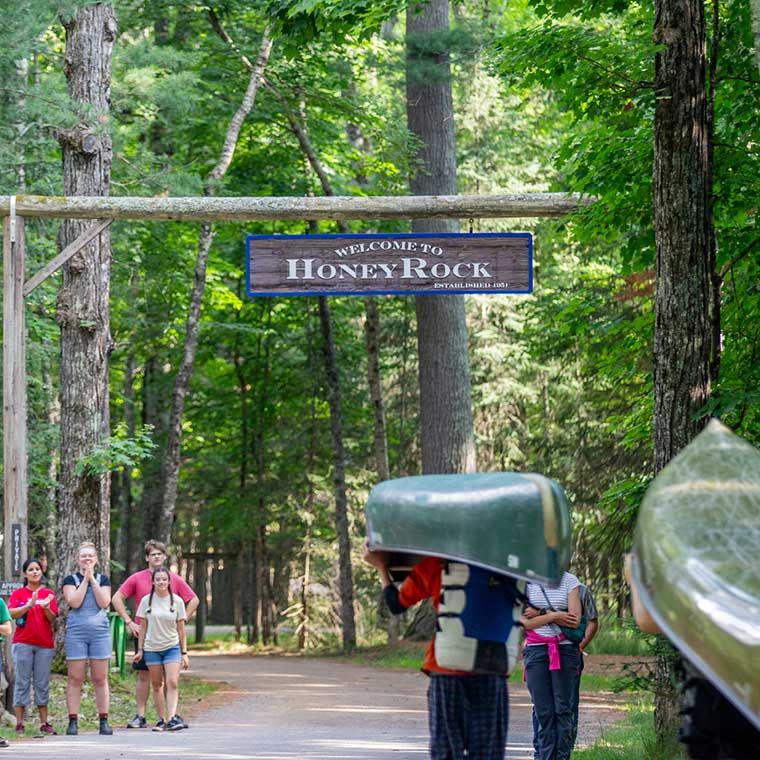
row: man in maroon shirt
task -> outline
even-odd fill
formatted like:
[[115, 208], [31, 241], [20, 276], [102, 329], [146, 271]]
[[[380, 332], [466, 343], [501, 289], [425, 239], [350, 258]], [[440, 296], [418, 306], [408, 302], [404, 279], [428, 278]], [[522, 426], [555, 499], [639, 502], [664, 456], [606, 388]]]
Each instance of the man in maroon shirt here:
[[[135, 610], [142, 598], [150, 593], [152, 586], [152, 573], [159, 568], [165, 566], [167, 558], [167, 546], [159, 541], [150, 540], [145, 543], [145, 556], [147, 568], [132, 574], [125, 580], [113, 596], [112, 603], [115, 610], [121, 616], [136, 642], [140, 628], [140, 619], [132, 619], [126, 605], [126, 599], [133, 599]], [[136, 690], [137, 713], [128, 723], [127, 728], [144, 728], [147, 724], [145, 714], [150, 685], [148, 668], [141, 662], [133, 664], [133, 669], [138, 671]], [[199, 598], [182, 577], [174, 573], [170, 573], [171, 591], [184, 600], [188, 621], [198, 607]]]

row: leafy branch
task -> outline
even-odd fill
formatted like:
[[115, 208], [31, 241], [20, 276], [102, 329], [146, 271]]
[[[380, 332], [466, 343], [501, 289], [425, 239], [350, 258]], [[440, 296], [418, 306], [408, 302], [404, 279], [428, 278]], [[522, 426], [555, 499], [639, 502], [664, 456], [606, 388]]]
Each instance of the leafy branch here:
[[153, 429], [152, 425], [146, 425], [138, 429], [134, 437], [127, 437], [125, 424], [121, 423], [116, 428], [113, 435], [106, 438], [102, 445], [96, 448], [88, 454], [80, 458], [75, 468], [75, 474], [79, 477], [98, 477], [110, 472], [118, 471], [135, 466], [138, 462], [148, 458], [156, 447], [152, 439]]

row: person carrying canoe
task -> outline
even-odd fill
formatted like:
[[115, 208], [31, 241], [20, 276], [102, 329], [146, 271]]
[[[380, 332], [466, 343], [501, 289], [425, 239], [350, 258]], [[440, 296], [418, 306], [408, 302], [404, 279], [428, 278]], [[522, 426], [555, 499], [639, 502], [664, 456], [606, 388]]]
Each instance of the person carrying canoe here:
[[504, 760], [506, 747], [508, 720], [507, 680], [508, 660], [506, 643], [514, 622], [513, 611], [518, 595], [514, 579], [473, 566], [436, 557], [427, 557], [416, 564], [399, 588], [395, 586], [389, 570], [387, 552], [370, 550], [367, 543], [363, 559], [378, 570], [386, 604], [393, 614], [400, 614], [418, 602], [430, 597], [438, 617], [438, 629], [425, 654], [422, 669], [430, 678], [428, 690], [429, 748], [431, 760], [457, 760], [465, 756], [471, 760]]

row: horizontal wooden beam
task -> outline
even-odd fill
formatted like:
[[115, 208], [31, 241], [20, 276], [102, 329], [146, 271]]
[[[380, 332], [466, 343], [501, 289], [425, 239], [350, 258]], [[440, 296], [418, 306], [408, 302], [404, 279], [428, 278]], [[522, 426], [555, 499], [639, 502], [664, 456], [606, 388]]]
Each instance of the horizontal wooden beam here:
[[[538, 193], [486, 196], [462, 195], [455, 196], [329, 197], [124, 197], [46, 196], [16, 195], [16, 213], [21, 216], [35, 218], [61, 218], [135, 220], [218, 221], [384, 219], [453, 218], [494, 218], [561, 217], [593, 202], [594, 198], [582, 198], [576, 194]], [[10, 196], [0, 196], [0, 216], [9, 215]]]

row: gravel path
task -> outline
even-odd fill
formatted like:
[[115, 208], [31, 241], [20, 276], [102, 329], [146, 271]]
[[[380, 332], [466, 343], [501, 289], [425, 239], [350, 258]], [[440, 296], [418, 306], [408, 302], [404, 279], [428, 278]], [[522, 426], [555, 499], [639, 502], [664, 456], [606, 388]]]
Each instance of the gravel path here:
[[[146, 730], [117, 729], [111, 738], [88, 733], [75, 737], [60, 736], [12, 743], [13, 757], [48, 758], [70, 757], [79, 760], [120, 760], [124, 758], [193, 758], [197, 760], [282, 760], [288, 758], [339, 760], [410, 760], [427, 757], [426, 677], [419, 673], [375, 669], [316, 658], [269, 656], [192, 656], [194, 674], [231, 685], [218, 691], [193, 719], [186, 714], [191, 730], [159, 734]], [[531, 759], [530, 701], [525, 687], [510, 685], [510, 726], [507, 758], [511, 760]], [[592, 741], [604, 727], [621, 716], [608, 696], [593, 695], [582, 703], [580, 744]]]

